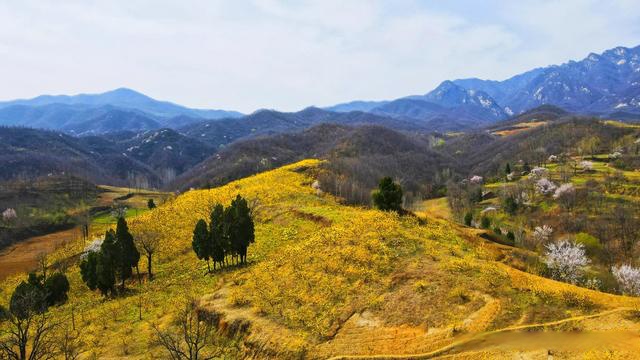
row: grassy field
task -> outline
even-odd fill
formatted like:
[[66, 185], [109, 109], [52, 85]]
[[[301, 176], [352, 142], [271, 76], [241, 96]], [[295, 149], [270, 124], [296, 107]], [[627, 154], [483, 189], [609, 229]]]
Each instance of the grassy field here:
[[[542, 278], [510, 267], [500, 262], [514, 250], [479, 238], [477, 230], [460, 227], [447, 220], [447, 205], [442, 199], [427, 203], [419, 216], [405, 216], [357, 207], [343, 206], [332, 196], [318, 193], [312, 187], [314, 172], [320, 161], [307, 160], [234, 182], [216, 189], [190, 191], [167, 201], [158, 208], [128, 219], [133, 235], [143, 230], [156, 232], [162, 245], [155, 259], [155, 280], [129, 281], [126, 295], [106, 300], [82, 284], [76, 265], [68, 268], [71, 290], [68, 303], [50, 310], [54, 319], [67, 324], [72, 314], [85, 344], [87, 358], [161, 358], [167, 355], [153, 343], [152, 323], [165, 328], [187, 299], [198, 298], [202, 311], [223, 319], [226, 329], [235, 324], [251, 324], [238, 333], [242, 341], [220, 342], [212, 349], [222, 358], [238, 358], [243, 354], [258, 358], [322, 358], [352, 356], [420, 354], [449, 349], [462, 341], [488, 332], [521, 325], [533, 325], [601, 313], [608, 310], [626, 312], [640, 304], [635, 298], [606, 294]], [[252, 205], [256, 222], [256, 243], [249, 248], [249, 265], [205, 275], [206, 263], [197, 260], [191, 249], [192, 229], [199, 218], [208, 218], [209, 210], [217, 201], [227, 205], [236, 194], [244, 196]], [[3, 305], [22, 276], [11, 277], [3, 281], [0, 294]], [[84, 244], [75, 242], [53, 254], [53, 258], [65, 258], [80, 252]], [[561, 325], [548, 326], [553, 331], [562, 331]], [[636, 324], [635, 316], [626, 322]]]

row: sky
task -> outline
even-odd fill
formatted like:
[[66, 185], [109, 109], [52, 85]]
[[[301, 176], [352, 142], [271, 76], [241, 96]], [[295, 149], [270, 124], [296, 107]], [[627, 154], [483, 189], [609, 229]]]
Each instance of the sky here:
[[426, 93], [444, 80], [471, 77], [501, 80], [533, 68], [575, 60], [618, 46], [640, 46], [640, 0], [567, 0], [557, 1], [535, 0], [504, 1], [322, 0], [317, 1], [233, 0], [117, 0], [103, 1], [81, 0], [2, 0], [0, 6], [0, 99], [30, 98], [42, 94], [98, 93], [121, 87], [128, 87], [153, 97], [191, 107], [235, 110], [248, 113], [261, 108], [295, 111], [311, 105], [324, 106], [355, 100], [379, 100]]

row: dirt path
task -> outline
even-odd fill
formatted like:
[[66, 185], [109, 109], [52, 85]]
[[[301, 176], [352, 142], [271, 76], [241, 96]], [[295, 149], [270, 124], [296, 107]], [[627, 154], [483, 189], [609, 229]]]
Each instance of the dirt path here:
[[403, 354], [355, 355], [335, 356], [329, 360], [364, 359], [431, 359], [452, 353], [460, 354], [470, 352], [495, 349], [516, 351], [529, 350], [542, 347], [550, 348], [554, 347], [569, 351], [584, 350], [585, 345], [595, 348], [614, 345], [617, 347], [626, 344], [633, 344], [633, 349], [640, 349], [640, 333], [636, 331], [586, 332], [573, 333], [567, 332], [553, 331], [542, 333], [532, 333], [528, 331], [556, 326], [572, 322], [577, 322], [634, 310], [630, 308], [619, 308], [595, 314], [579, 316], [543, 323], [515, 326], [477, 334], [469, 334], [452, 343], [434, 351], [420, 354]]
[[36, 267], [39, 254], [44, 253], [50, 253], [62, 245], [65, 241], [77, 239], [82, 235], [77, 227], [72, 229], [66, 230], [40, 236], [33, 237], [10, 246], [0, 252], [0, 281], [16, 273], [27, 272]]

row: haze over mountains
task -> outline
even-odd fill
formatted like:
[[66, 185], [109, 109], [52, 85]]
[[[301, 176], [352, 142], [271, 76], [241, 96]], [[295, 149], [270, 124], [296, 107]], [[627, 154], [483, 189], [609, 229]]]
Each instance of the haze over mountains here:
[[325, 122], [352, 122], [353, 117], [360, 117], [360, 122], [369, 123], [360, 115], [346, 117], [328, 112], [346, 113], [354, 111], [377, 115], [370, 118], [372, 123], [403, 129], [414, 128], [437, 130], [460, 130], [488, 125], [544, 104], [554, 105], [576, 113], [624, 118], [640, 115], [640, 46], [632, 48], [617, 47], [599, 54], [590, 54], [582, 60], [535, 69], [502, 81], [484, 80], [475, 78], [444, 81], [435, 89], [423, 95], [408, 96], [388, 101], [354, 101], [325, 108], [326, 112], [319, 115], [318, 110], [286, 113], [264, 110], [245, 116], [236, 111], [192, 109], [164, 101], [159, 101], [129, 89], [122, 88], [100, 94], [63, 95], [55, 96], [44, 95], [31, 99], [0, 102], [0, 125], [40, 128], [58, 130], [77, 135], [101, 134], [119, 131], [142, 131], [163, 128], [177, 129], [193, 125], [198, 128], [204, 120], [213, 120], [241, 118], [253, 123], [252, 127], [264, 132], [296, 129], [318, 123], [319, 118]]
[[193, 122], [197, 122], [206, 119], [233, 118], [243, 115], [234, 111], [192, 109], [164, 101], [159, 101], [132, 90], [124, 88], [114, 90], [100, 94], [83, 94], [72, 96], [61, 95], [57, 96], [44, 95], [31, 99], [0, 102], [0, 125], [22, 126], [58, 130], [80, 135], [95, 134], [126, 130], [133, 131], [156, 129], [163, 127], [175, 128]]
[[451, 127], [458, 125], [470, 127], [497, 121], [544, 104], [555, 105], [574, 112], [586, 114], [624, 116], [623, 113], [640, 114], [640, 46], [632, 48], [618, 47], [606, 51], [601, 54], [590, 54], [582, 61], [570, 61], [564, 64], [535, 69], [515, 76], [503, 81], [483, 80], [475, 78], [445, 81], [432, 91], [424, 95], [403, 97], [392, 101], [374, 102], [359, 101], [337, 105], [327, 108], [334, 111], [349, 111], [356, 110], [383, 114], [395, 117], [408, 118], [434, 123], [455, 122]]

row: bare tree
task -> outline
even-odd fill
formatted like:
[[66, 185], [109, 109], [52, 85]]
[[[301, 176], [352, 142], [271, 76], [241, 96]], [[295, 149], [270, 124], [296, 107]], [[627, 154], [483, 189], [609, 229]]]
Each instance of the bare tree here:
[[48, 255], [47, 253], [43, 251], [38, 254], [36, 259], [37, 261], [38, 267], [42, 273], [43, 277], [43, 280], [46, 280], [47, 275], [48, 261]]
[[46, 312], [42, 307], [42, 294], [35, 291], [17, 294], [12, 300], [12, 308], [8, 313], [8, 325], [1, 330], [0, 335], [0, 357], [4, 359], [15, 360], [43, 360], [55, 358], [55, 342], [52, 335], [55, 324], [48, 316]]
[[211, 359], [215, 356], [204, 355], [205, 349], [211, 342], [213, 332], [213, 328], [211, 324], [200, 319], [196, 310], [196, 305], [194, 300], [190, 300], [178, 315], [172, 327], [163, 331], [154, 323], [153, 328], [155, 332], [155, 344], [161, 346], [169, 353], [169, 357], [173, 360], [188, 360]]
[[86, 345], [82, 340], [80, 335], [80, 331], [70, 328], [67, 324], [61, 331], [58, 335], [56, 340], [57, 348], [57, 356], [62, 359], [67, 360], [75, 360], [79, 359], [82, 354], [86, 351], [85, 346]]
[[153, 276], [152, 269], [152, 257], [157, 251], [159, 247], [160, 241], [160, 234], [153, 230], [146, 228], [137, 232], [134, 239], [138, 248], [143, 252], [147, 259], [147, 264], [148, 276], [151, 281]]

